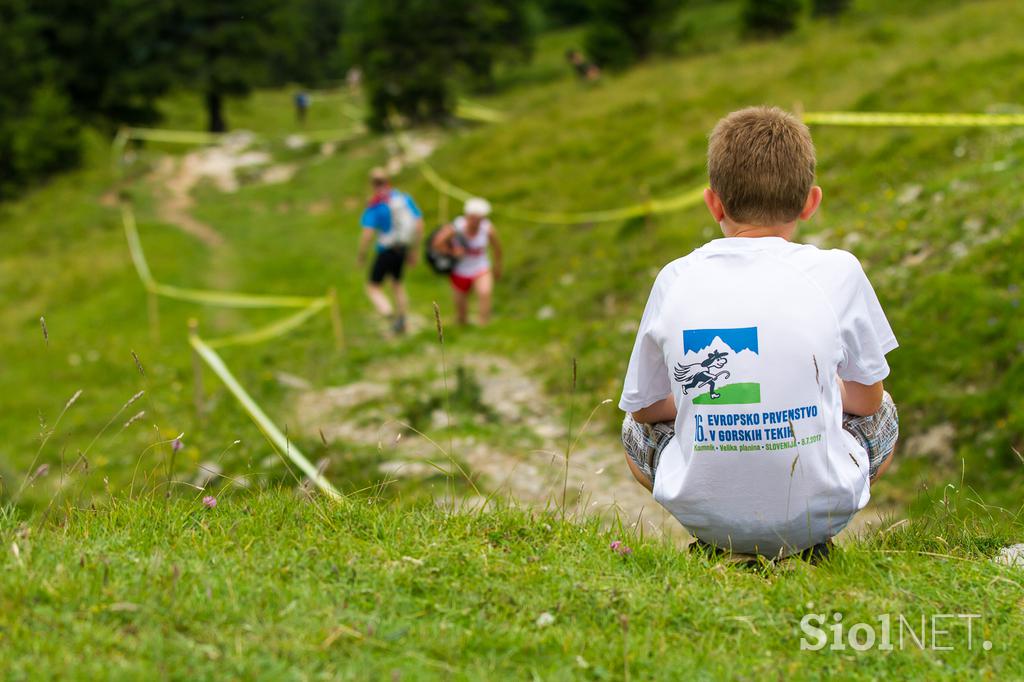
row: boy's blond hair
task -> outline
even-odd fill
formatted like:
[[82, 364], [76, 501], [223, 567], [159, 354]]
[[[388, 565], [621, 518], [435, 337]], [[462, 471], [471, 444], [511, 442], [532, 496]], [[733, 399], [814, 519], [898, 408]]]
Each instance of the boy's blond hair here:
[[791, 222], [797, 219], [804, 206], [814, 181], [816, 161], [814, 147], [808, 127], [792, 115], [776, 107], [752, 107], [733, 112], [719, 121], [710, 135], [708, 154], [708, 167], [710, 186], [721, 200], [727, 216], [737, 223], [767, 226]]

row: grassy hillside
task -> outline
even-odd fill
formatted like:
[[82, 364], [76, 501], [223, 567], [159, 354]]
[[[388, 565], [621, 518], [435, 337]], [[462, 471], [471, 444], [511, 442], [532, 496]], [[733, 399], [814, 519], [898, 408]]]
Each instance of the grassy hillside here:
[[[0, 208], [0, 367], [5, 395], [0, 413], [0, 670], [6, 679], [45, 679], [73, 669], [88, 677], [198, 677], [461, 679], [662, 679], [778, 676], [1013, 679], [1023, 676], [1020, 574], [990, 561], [1000, 547], [1023, 540], [1020, 518], [1024, 369], [1020, 307], [1024, 228], [1019, 182], [1024, 155], [1024, 129], [814, 129], [826, 204], [800, 236], [823, 246], [851, 249], [864, 263], [900, 340], [887, 385], [900, 405], [903, 444], [889, 475], [872, 490], [876, 503], [907, 517], [841, 549], [826, 563], [745, 568], [679, 550], [672, 540], [637, 536], [662, 522], [648, 515], [603, 526], [577, 509], [618, 509], [640, 494], [617, 460], [615, 399], [643, 304], [658, 268], [718, 234], [703, 208], [613, 223], [542, 226], [509, 219], [501, 210], [590, 211], [672, 196], [702, 184], [706, 133], [724, 112], [758, 102], [810, 110], [1021, 111], [1024, 5], [1006, 0], [967, 3], [911, 3], [898, 13], [866, 0], [839, 22], [811, 22], [780, 42], [741, 42], [732, 27], [738, 3], [695, 3], [678, 17], [691, 39], [680, 54], [581, 86], [564, 66], [563, 50], [581, 41], [577, 30], [544, 36], [533, 64], [503, 70], [498, 92], [480, 102], [507, 113], [503, 123], [409, 132], [444, 177], [492, 200], [508, 257], [491, 327], [454, 329], [448, 284], [420, 267], [410, 274], [414, 333], [393, 340], [371, 314], [354, 251], [367, 171], [397, 153], [388, 137], [365, 137], [330, 147], [291, 144], [291, 92], [262, 92], [228, 108], [229, 123], [272, 136], [246, 150], [268, 153], [267, 162], [239, 170], [233, 192], [205, 178], [182, 184], [195, 151], [155, 143], [130, 150], [123, 177], [111, 167], [106, 138], [90, 137], [85, 167]], [[349, 498], [331, 507], [294, 493], [297, 479], [210, 372], [196, 372], [185, 338], [189, 317], [210, 337], [267, 324], [281, 312], [207, 308], [163, 299], [154, 318], [126, 251], [117, 198], [131, 201], [154, 276], [169, 285], [249, 292], [316, 295], [338, 288], [347, 347], [337, 352], [327, 315], [272, 343], [224, 350], [222, 356], [244, 386]], [[808, 612], [842, 613], [846, 624], [902, 615], [913, 625], [936, 614], [980, 614], [969, 650], [962, 620], [950, 625], [953, 651], [800, 651], [799, 620]], [[515, 475], [532, 506], [448, 514], [434, 499], [481, 501]], [[563, 487], [531, 469], [561, 471], [561, 457], [593, 410], [593, 420], [572, 449], [571, 470], [585, 489], [565, 491], [569, 519], [545, 502]], [[338, 94], [313, 100], [309, 129], [348, 128], [358, 101]], [[411, 165], [396, 178], [436, 224], [445, 204]], [[199, 129], [203, 121], [197, 99], [181, 94], [166, 101], [167, 127]], [[217, 462], [223, 473], [204, 493], [193, 487], [201, 463]], [[443, 350], [433, 327], [433, 300], [445, 321]], [[615, 539], [632, 548], [627, 556], [608, 548]]]
[[[286, 494], [222, 496], [212, 510], [195, 499], [111, 501], [97, 511], [74, 511], [61, 526], [37, 526], [0, 507], [0, 660], [5, 679], [93, 678], [236, 679], [751, 679], [782, 674], [791, 679], [1016, 679], [1024, 674], [1019, 571], [994, 564], [987, 556], [1022, 532], [1020, 524], [1000, 515], [967, 523], [957, 520], [955, 507], [968, 501], [953, 493], [928, 516], [894, 528], [869, 542], [842, 549], [817, 567], [795, 559], [778, 566], [739, 567], [613, 528], [603, 532], [593, 523], [562, 522], [557, 513], [530, 513], [516, 508], [448, 515], [431, 506], [402, 509], [365, 496], [334, 506], [317, 506]], [[879, 616], [891, 615], [893, 651], [801, 650], [801, 619], [810, 612], [848, 627], [863, 621], [880, 631]], [[930, 651], [933, 614], [975, 614], [969, 644], [966, 619], [939, 619], [937, 644], [951, 650]], [[911, 641], [911, 629], [925, 644], [924, 651]], [[901, 646], [896, 623], [905, 619]]]
[[[326, 317], [273, 344], [225, 351], [228, 363], [273, 416], [295, 422], [294, 391], [280, 378], [283, 371], [323, 388], [385, 375], [406, 421], [425, 420], [443, 399], [436, 386], [442, 372], [429, 316], [433, 299], [449, 319], [448, 284], [420, 268], [410, 278], [421, 332], [381, 346], [379, 326], [369, 315], [352, 246], [368, 168], [385, 160], [394, 147], [387, 138], [365, 138], [323, 155], [316, 145], [293, 151], [277, 141], [266, 150], [298, 172], [281, 185], [246, 181], [236, 193], [224, 193], [206, 181], [193, 188], [187, 213], [220, 234], [224, 245], [212, 249], [168, 223], [162, 158], [184, 151], [150, 144], [128, 168], [130, 182], [114, 180], [100, 138], [90, 142], [88, 167], [1, 209], [0, 245], [7, 256], [0, 277], [7, 302], [0, 330], [9, 407], [0, 414], [1, 460], [8, 495], [33, 461], [40, 440], [74, 391], [84, 391], [37, 459], [54, 467], [74, 460], [122, 405], [140, 389], [147, 395], [116, 418], [88, 453], [92, 489], [126, 483], [135, 465], [152, 472], [170, 462], [168, 446], [145, 447], [186, 432], [185, 448], [176, 459], [176, 476], [188, 478], [200, 461], [219, 458], [229, 471], [263, 480], [288, 480], [277, 458], [212, 377], [205, 378], [206, 415], [193, 411], [193, 373], [184, 335], [187, 318], [196, 314], [205, 333], [235, 332], [271, 320], [273, 313], [213, 310], [167, 301], [160, 305], [158, 339], [150, 332], [144, 295], [127, 259], [114, 198], [120, 190], [134, 201], [145, 246], [157, 278], [178, 285], [260, 292], [317, 294], [338, 286], [349, 344], [346, 354], [334, 353]], [[616, 396], [637, 320], [656, 270], [717, 234], [702, 208], [615, 223], [539, 226], [502, 218], [502, 207], [569, 211], [611, 208], [686, 191], [702, 182], [705, 135], [719, 115], [746, 104], [771, 103], [810, 110], [1013, 111], [1023, 78], [1016, 28], [1024, 16], [1020, 3], [993, 0], [887, 17], [865, 7], [840, 22], [813, 22], [783, 41], [702, 46], [692, 56], [652, 63], [592, 86], [580, 86], [560, 64], [562, 49], [580, 38], [573, 31], [545, 38], [534, 64], [502, 74], [508, 88], [487, 102], [509, 114], [506, 123], [414, 133], [440, 143], [431, 160], [444, 176], [493, 200], [510, 262], [498, 290], [497, 321], [491, 328], [447, 331], [451, 365], [483, 353], [512, 359], [544, 382], [556, 410], [569, 405], [572, 358], [578, 358], [577, 414]], [[815, 128], [825, 205], [802, 235], [820, 245], [849, 248], [863, 260], [901, 341], [889, 385], [901, 408], [904, 437], [931, 435], [908, 452], [878, 494], [909, 502], [918, 486], [940, 484], [966, 466], [967, 478], [997, 501], [1019, 499], [1019, 459], [1023, 426], [1020, 297], [1022, 226], [1018, 182], [1024, 142], [1022, 129], [851, 129]], [[328, 457], [333, 476], [351, 490], [373, 483], [383, 455], [376, 445], [320, 440], [314, 428], [291, 432], [313, 458]], [[290, 93], [263, 93], [231, 108], [230, 121], [258, 131], [286, 133], [290, 114]], [[499, 442], [518, 428], [515, 421], [474, 423], [474, 379], [470, 375], [456, 426], [467, 437]], [[353, 103], [346, 95], [313, 101], [311, 128], [349, 127]], [[430, 223], [437, 222], [441, 201], [412, 167], [397, 178], [423, 205]], [[185, 96], [167, 102], [169, 127], [199, 126], [199, 109]], [[702, 4], [680, 20], [704, 26], [723, 21], [720, 11]], [[53, 475], [39, 478], [28, 498], [46, 502], [61, 485]], [[595, 423], [611, 443], [618, 415], [609, 405], [598, 409]], [[528, 429], [511, 440], [523, 452], [538, 446]], [[148, 413], [125, 430], [120, 427], [139, 408]], [[130, 354], [135, 350], [146, 369], [141, 377]], [[41, 333], [39, 315], [47, 317], [48, 340]], [[395, 379], [400, 366], [419, 370]]]

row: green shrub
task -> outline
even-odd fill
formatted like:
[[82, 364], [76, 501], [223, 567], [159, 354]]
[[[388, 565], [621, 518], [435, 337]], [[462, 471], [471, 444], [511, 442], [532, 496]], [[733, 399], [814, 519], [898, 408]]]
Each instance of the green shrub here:
[[588, 29], [585, 38], [585, 52], [602, 67], [615, 69], [626, 67], [635, 61], [635, 56], [628, 38], [619, 28], [612, 24], [602, 22], [591, 25]]
[[774, 35], [780, 35], [791, 31], [796, 27], [802, 8], [801, 0], [746, 0], [742, 15], [742, 20], [744, 28], [748, 34], [761, 35], [769, 34]]
[[585, 46], [588, 55], [601, 67], [620, 68], [646, 57], [654, 51], [659, 42], [658, 37], [670, 24], [678, 4], [665, 0], [595, 0], [593, 6], [593, 20], [586, 33]]
[[812, 15], [816, 17], [836, 17], [846, 12], [850, 8], [851, 0], [812, 0]]
[[35, 180], [75, 165], [79, 161], [81, 140], [79, 123], [72, 114], [68, 99], [50, 86], [42, 86], [32, 91], [26, 112], [0, 123], [0, 196], [6, 196]]

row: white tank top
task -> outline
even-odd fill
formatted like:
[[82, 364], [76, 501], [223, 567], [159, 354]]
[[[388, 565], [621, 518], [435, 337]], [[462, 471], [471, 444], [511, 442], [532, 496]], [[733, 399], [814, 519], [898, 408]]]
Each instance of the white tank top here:
[[452, 274], [469, 278], [478, 276], [490, 269], [490, 263], [488, 255], [489, 237], [491, 226], [490, 221], [486, 219], [482, 220], [475, 235], [470, 236], [467, 231], [466, 220], [464, 216], [460, 216], [452, 222], [459, 241], [465, 249], [465, 255], [457, 262]]

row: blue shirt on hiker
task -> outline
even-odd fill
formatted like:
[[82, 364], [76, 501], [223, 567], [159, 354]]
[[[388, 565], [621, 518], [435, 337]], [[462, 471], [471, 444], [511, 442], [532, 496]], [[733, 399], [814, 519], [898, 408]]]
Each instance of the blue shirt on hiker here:
[[361, 227], [373, 229], [377, 232], [377, 252], [383, 251], [396, 245], [405, 243], [408, 237], [404, 235], [395, 235], [391, 233], [395, 225], [394, 213], [403, 214], [396, 217], [400, 220], [407, 220], [409, 215], [413, 219], [422, 219], [422, 212], [409, 195], [397, 189], [390, 189], [389, 191], [375, 195], [368, 204], [361, 217], [360, 221]]

